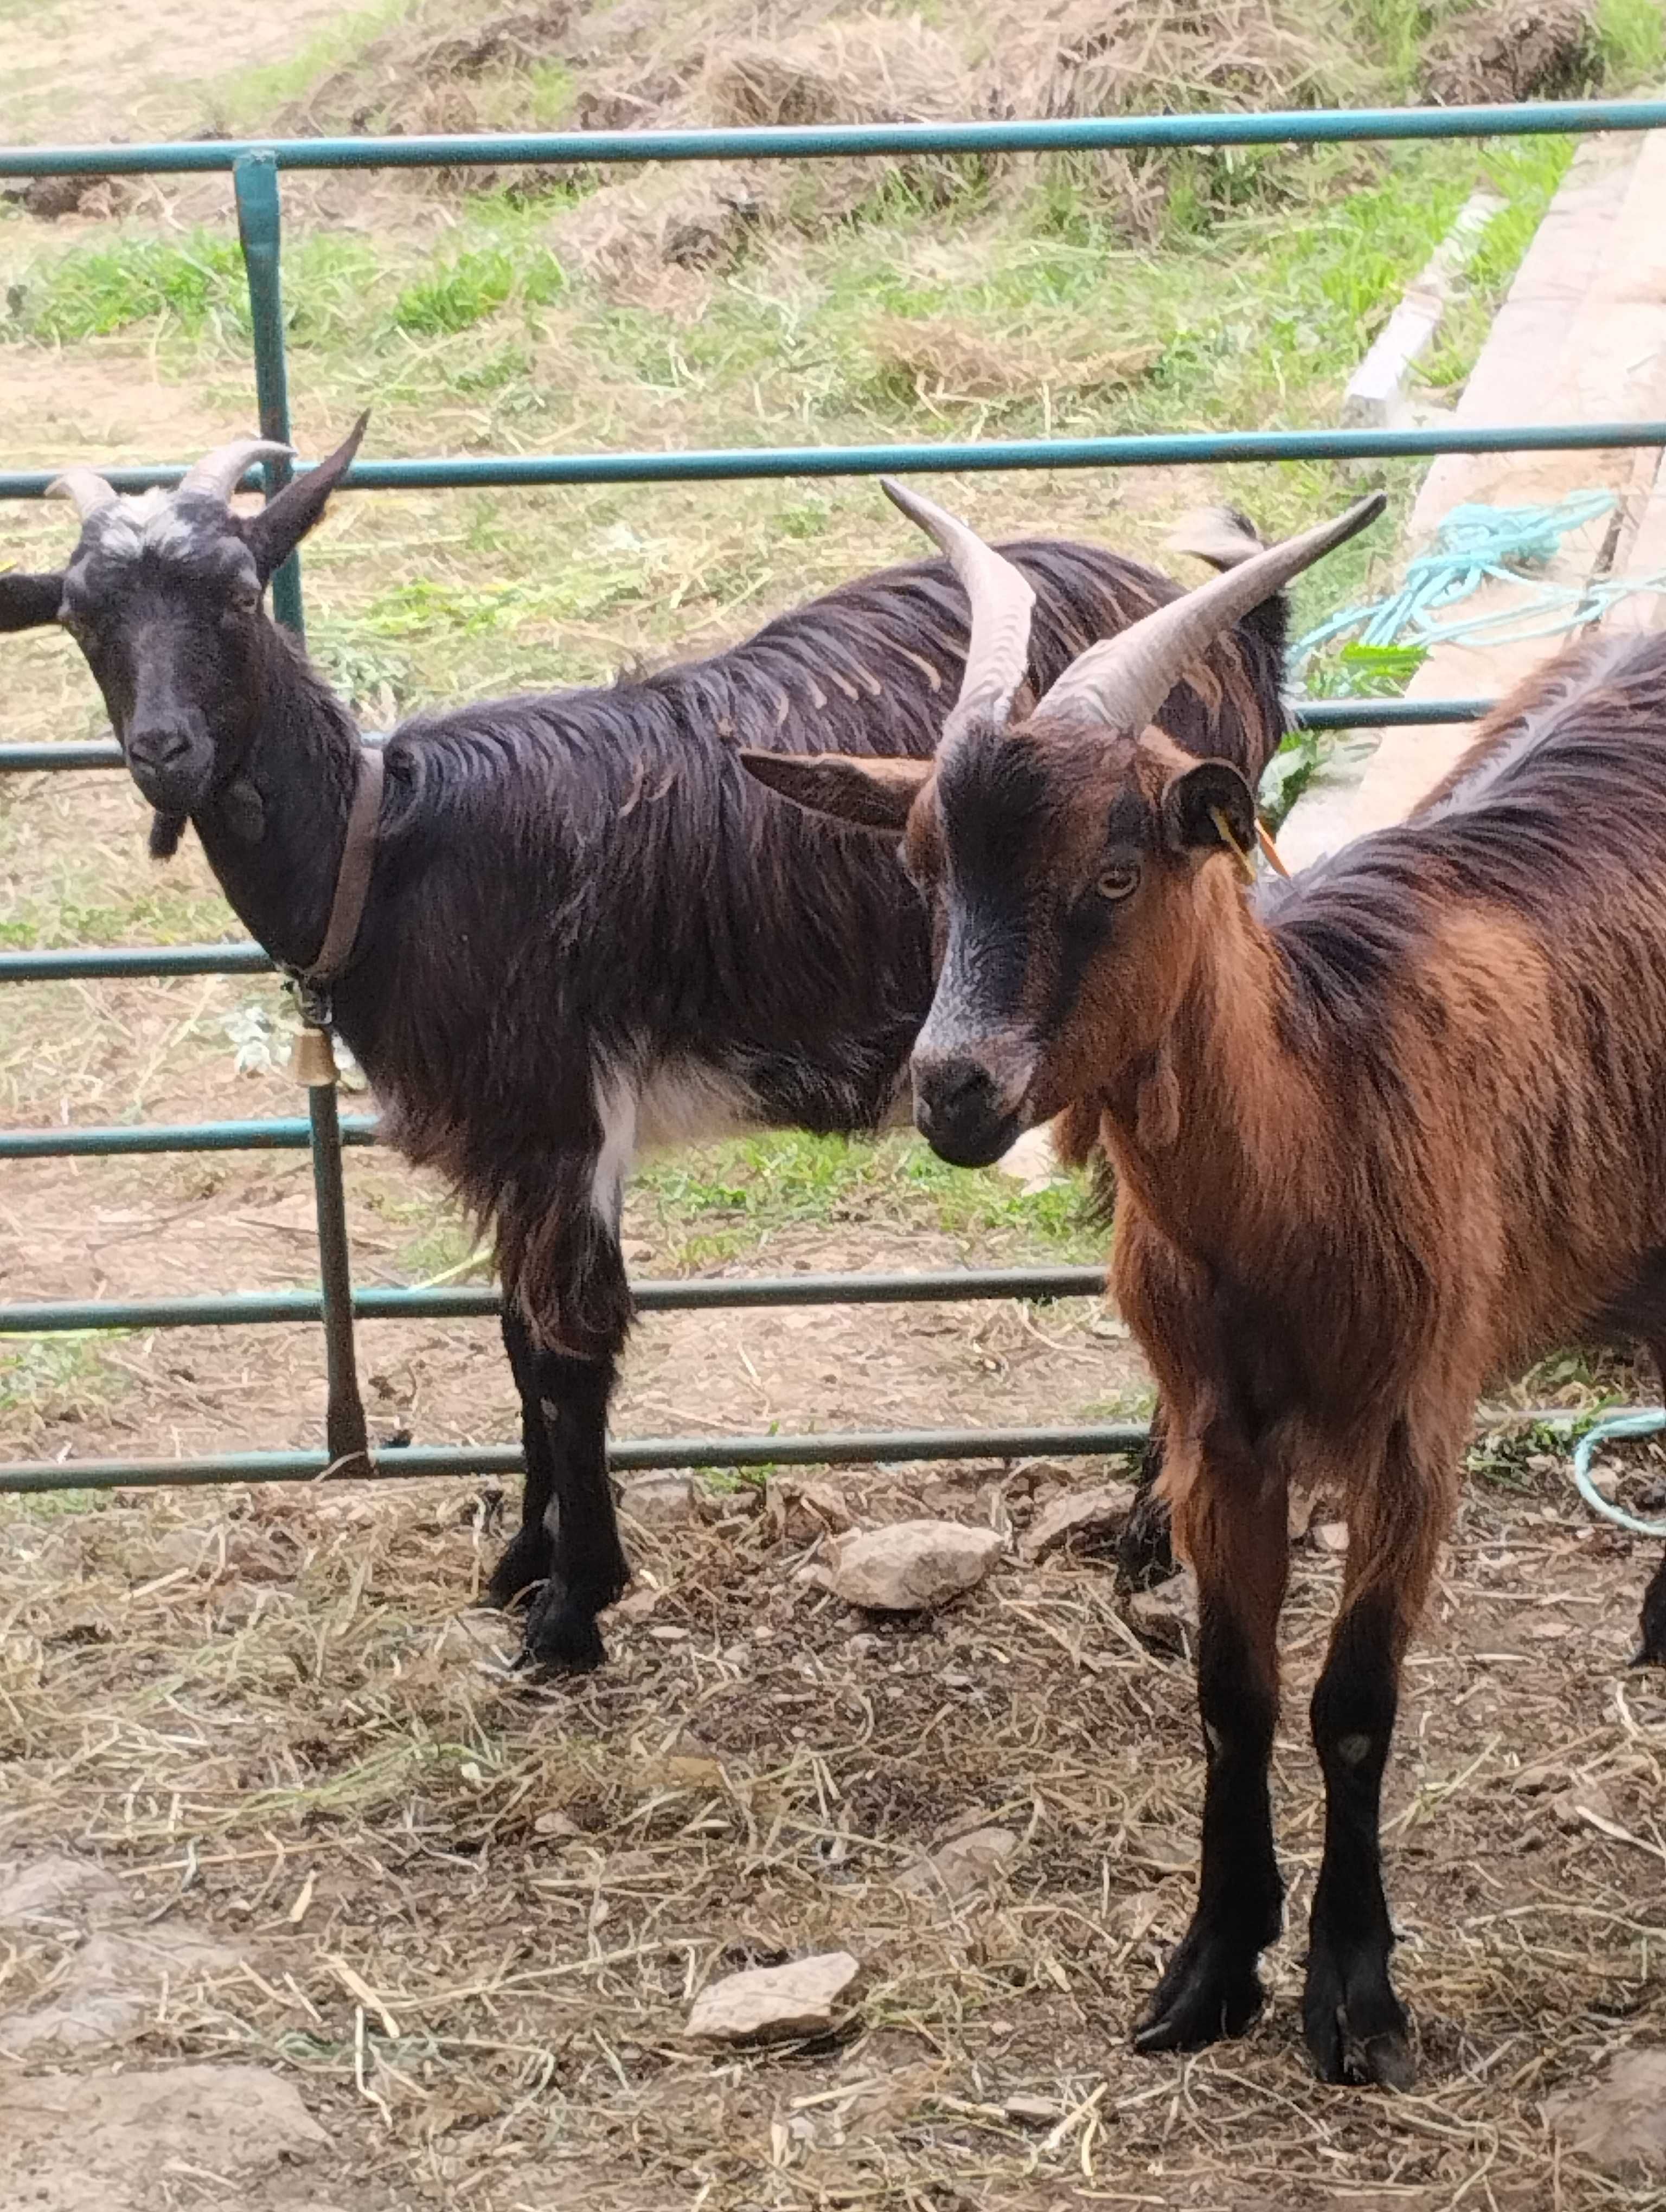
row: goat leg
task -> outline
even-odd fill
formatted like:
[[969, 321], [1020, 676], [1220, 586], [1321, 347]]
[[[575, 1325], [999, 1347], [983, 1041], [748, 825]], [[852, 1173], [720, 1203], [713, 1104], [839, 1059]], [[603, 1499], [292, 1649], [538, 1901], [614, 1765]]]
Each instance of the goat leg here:
[[1648, 1586], [1641, 1608], [1641, 1641], [1632, 1663], [1638, 1665], [1651, 1664], [1666, 1666], [1666, 1560], [1657, 1570]]
[[1258, 1955], [1280, 1933], [1283, 1893], [1274, 1847], [1268, 1774], [1278, 1707], [1276, 1628], [1286, 1578], [1288, 1550], [1284, 1486], [1236, 1453], [1221, 1461], [1205, 1460], [1189, 1483], [1181, 1485], [1180, 1536], [1198, 1574], [1200, 1609], [1198, 1687], [1207, 1765], [1200, 1889], [1192, 1923], [1171, 1958], [1134, 2035], [1135, 2049], [1146, 2052], [1194, 2048], [1243, 2032], [1257, 2016], [1264, 1997], [1257, 1970]]
[[1165, 1418], [1161, 1401], [1152, 1410], [1149, 1437], [1137, 1468], [1135, 1502], [1118, 1540], [1116, 1559], [1118, 1584], [1134, 1591], [1147, 1589], [1172, 1577], [1177, 1571], [1168, 1508], [1157, 1489], [1164, 1465]]
[[525, 1470], [521, 1527], [501, 1557], [488, 1584], [489, 1602], [506, 1611], [526, 1603], [549, 1577], [554, 1556], [554, 1541], [548, 1519], [556, 1484], [554, 1448], [540, 1395], [537, 1352], [514, 1299], [505, 1297], [502, 1315], [502, 1339], [520, 1401]]
[[525, 1656], [532, 1663], [563, 1672], [586, 1672], [603, 1663], [605, 1655], [596, 1615], [623, 1593], [631, 1574], [619, 1537], [606, 1456], [607, 1410], [617, 1366], [614, 1357], [580, 1358], [562, 1352], [537, 1353], [539, 1406], [549, 1435], [553, 1474], [544, 1519], [552, 1546], [546, 1579], [530, 1605], [525, 1632]]
[[1397, 1424], [1379, 1470], [1353, 1500], [1342, 1605], [1310, 1708], [1311, 1729], [1325, 1780], [1325, 1843], [1312, 1907], [1304, 2006], [1305, 2039], [1322, 2078], [1408, 2087], [1416, 2074], [1407, 2014], [1392, 1987], [1389, 1961], [1394, 1938], [1382, 1881], [1379, 1796], [1396, 1715], [1401, 1661], [1412, 1626], [1420, 1613], [1450, 1513], [1460, 1430], [1455, 1425], [1448, 1450], [1414, 1454], [1403, 1420]]

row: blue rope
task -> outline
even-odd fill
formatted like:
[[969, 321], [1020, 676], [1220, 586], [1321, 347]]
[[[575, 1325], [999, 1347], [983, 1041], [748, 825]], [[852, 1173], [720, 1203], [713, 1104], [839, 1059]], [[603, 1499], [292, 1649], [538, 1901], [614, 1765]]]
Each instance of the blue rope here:
[[1650, 1410], [1611, 1417], [1597, 1423], [1578, 1441], [1573, 1455], [1572, 1468], [1574, 1481], [1585, 1502], [1596, 1511], [1634, 1534], [1657, 1538], [1666, 1537], [1666, 1521], [1646, 1521], [1633, 1516], [1601, 1493], [1590, 1473], [1590, 1458], [1597, 1443], [1611, 1438], [1627, 1438], [1652, 1435], [1666, 1430], [1666, 1408]]
[[1553, 636], [1602, 618], [1611, 608], [1633, 594], [1666, 590], [1666, 568], [1635, 578], [1601, 578], [1577, 587], [1545, 585], [1527, 604], [1464, 620], [1440, 622], [1436, 616], [1468, 598], [1487, 581], [1530, 583], [1523, 568], [1543, 565], [1554, 558], [1564, 536], [1610, 512], [1617, 502], [1611, 492], [1578, 493], [1554, 506], [1499, 507], [1472, 503], [1454, 507], [1440, 523], [1434, 548], [1409, 562], [1401, 589], [1383, 599], [1344, 609], [1299, 639], [1292, 649], [1292, 667], [1298, 670], [1317, 647], [1356, 630], [1361, 645], [1383, 647], [1402, 639], [1423, 647], [1462, 641], [1514, 641]]

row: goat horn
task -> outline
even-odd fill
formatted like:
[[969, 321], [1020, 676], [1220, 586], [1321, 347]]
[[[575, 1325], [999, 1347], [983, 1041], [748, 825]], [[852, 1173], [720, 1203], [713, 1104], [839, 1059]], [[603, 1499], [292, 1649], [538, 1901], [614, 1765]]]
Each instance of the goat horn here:
[[890, 478], [881, 478], [881, 486], [891, 502], [933, 538], [950, 561], [970, 602], [970, 629], [964, 673], [955, 714], [986, 711], [997, 725], [1004, 723], [1027, 668], [1034, 591], [1021, 570], [988, 546], [963, 521]]
[[193, 465], [181, 480], [175, 496], [188, 495], [209, 495], [228, 503], [251, 465], [257, 461], [289, 458], [295, 450], [289, 445], [258, 438], [245, 438], [218, 447]]
[[1183, 672], [1220, 634], [1288, 585], [1292, 579], [1376, 520], [1387, 502], [1380, 491], [1358, 502], [1339, 518], [1243, 560], [1237, 566], [1142, 618], [1115, 637], [1097, 643], [1078, 657], [1053, 685], [1042, 703], [1047, 709], [1083, 709], [1110, 726], [1137, 731], [1148, 724]]
[[82, 522], [117, 502], [119, 495], [106, 478], [88, 465], [76, 465], [66, 469], [47, 486], [46, 496], [72, 499]]

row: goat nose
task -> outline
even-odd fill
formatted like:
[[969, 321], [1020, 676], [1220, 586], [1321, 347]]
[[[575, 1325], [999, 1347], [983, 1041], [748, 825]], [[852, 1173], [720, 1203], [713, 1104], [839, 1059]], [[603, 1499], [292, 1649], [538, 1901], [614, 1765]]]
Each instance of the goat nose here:
[[194, 734], [185, 724], [177, 722], [149, 725], [130, 732], [128, 745], [130, 757], [154, 768], [165, 769], [180, 763], [191, 750]]
[[971, 1059], [957, 1059], [916, 1066], [917, 1094], [933, 1118], [953, 1115], [993, 1094], [993, 1083], [987, 1069]]
[[940, 1157], [954, 1164], [970, 1167], [988, 1164], [1007, 1149], [1018, 1130], [1018, 1116], [1005, 1107], [992, 1073], [976, 1059], [958, 1056], [948, 1060], [915, 1061], [915, 1126]]

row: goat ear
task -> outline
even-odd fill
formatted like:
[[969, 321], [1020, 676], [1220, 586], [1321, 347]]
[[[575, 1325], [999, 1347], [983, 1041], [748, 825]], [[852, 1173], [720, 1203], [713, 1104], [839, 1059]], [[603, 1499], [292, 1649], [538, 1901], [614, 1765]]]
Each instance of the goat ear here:
[[258, 514], [245, 519], [242, 530], [264, 586], [320, 519], [329, 497], [353, 461], [368, 422], [368, 413], [362, 416], [345, 441], [325, 460], [290, 483]]
[[10, 572], [0, 574], [0, 632], [10, 632], [55, 623], [63, 599], [64, 574], [43, 574]]
[[1175, 851], [1231, 849], [1245, 862], [1258, 844], [1254, 797], [1241, 772], [1226, 762], [1208, 760], [1176, 775], [1164, 788], [1161, 805], [1164, 840]]
[[929, 759], [857, 757], [830, 754], [803, 756], [743, 750], [739, 757], [751, 776], [806, 809], [871, 831], [897, 836], [903, 832], [915, 799], [933, 775], [934, 763]]

